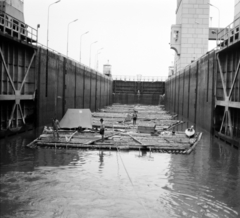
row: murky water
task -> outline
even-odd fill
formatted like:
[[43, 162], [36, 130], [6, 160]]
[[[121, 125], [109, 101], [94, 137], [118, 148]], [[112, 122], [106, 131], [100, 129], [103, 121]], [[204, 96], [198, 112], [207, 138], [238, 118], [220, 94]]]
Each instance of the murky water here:
[[28, 149], [23, 146], [29, 143], [36, 135], [30, 132], [0, 141], [1, 161], [0, 168], [1, 172], [0, 183], [1, 187], [0, 194], [0, 218], [16, 218], [62, 217], [75, 218], [81, 217], [88, 218], [104, 218], [108, 217], [125, 218], [190, 217], [206, 217], [210, 218], [221, 217], [232, 218], [240, 217], [240, 151], [233, 148], [220, 141], [211, 138], [206, 132], [194, 152], [189, 155], [180, 155], [157, 153], [128, 152], [81, 150], [74, 150]]

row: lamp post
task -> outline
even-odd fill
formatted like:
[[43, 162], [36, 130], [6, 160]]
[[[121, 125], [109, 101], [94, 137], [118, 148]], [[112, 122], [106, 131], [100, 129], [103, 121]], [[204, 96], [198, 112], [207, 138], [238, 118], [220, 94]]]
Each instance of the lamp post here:
[[90, 32], [88, 31], [84, 33], [80, 36], [80, 55], [79, 62], [81, 62], [81, 48], [82, 36]]
[[93, 44], [97, 43], [97, 41], [96, 41], [92, 43], [91, 42], [90, 49], [89, 62], [89, 66], [91, 69], [91, 48]]
[[69, 25], [72, 23], [77, 21], [79, 19], [76, 19], [72, 21], [68, 24], [67, 37], [67, 58], [68, 56], [68, 46], [69, 32]]
[[102, 48], [101, 48], [97, 50], [96, 57], [95, 56], [96, 64], [96, 70], [98, 70], [98, 54], [102, 53], [100, 51], [104, 49]]
[[220, 12], [219, 8], [209, 3], [209, 5], [217, 9], [218, 11], [218, 28], [216, 42], [217, 40], [217, 48], [218, 46], [218, 36], [220, 29]]
[[53, 3], [48, 6], [48, 12], [47, 25], [47, 49], [48, 49], [49, 35], [49, 14], [50, 6], [53, 6], [51, 5], [56, 4], [60, 2], [62, 0], [59, 0]]

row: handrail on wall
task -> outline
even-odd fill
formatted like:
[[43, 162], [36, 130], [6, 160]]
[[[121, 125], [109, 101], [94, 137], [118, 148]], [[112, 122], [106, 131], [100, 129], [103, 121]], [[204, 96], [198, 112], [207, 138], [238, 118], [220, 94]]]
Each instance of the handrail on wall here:
[[22, 40], [27, 42], [28, 43], [37, 43], [38, 37], [38, 31], [17, 19], [6, 13], [2, 11], [0, 11], [0, 31], [1, 31], [5, 34], [7, 34], [13, 37], [15, 37], [19, 40]]
[[240, 17], [239, 17], [236, 19], [230, 24], [225, 28], [218, 32], [217, 37], [217, 49], [222, 49], [231, 45], [235, 43], [240, 40]]

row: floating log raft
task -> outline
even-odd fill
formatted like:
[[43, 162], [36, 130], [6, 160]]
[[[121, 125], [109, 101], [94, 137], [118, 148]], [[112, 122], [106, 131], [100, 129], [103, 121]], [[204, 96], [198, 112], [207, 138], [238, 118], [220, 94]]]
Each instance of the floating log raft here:
[[[142, 149], [154, 152], [164, 152], [182, 154], [189, 154], [194, 150], [202, 135], [201, 133], [196, 133], [194, 137], [190, 139], [186, 136], [184, 132], [175, 132], [169, 131], [174, 127], [183, 123], [183, 121], [175, 120], [172, 115], [164, 111], [162, 107], [155, 106], [125, 105], [113, 105], [102, 110], [102, 112], [93, 113], [92, 123], [94, 129], [81, 132], [74, 130], [60, 130], [59, 132], [60, 138], [55, 138], [52, 131], [46, 131], [31, 143], [27, 146], [32, 148], [37, 147], [41, 147], [59, 149], [95, 149], [136, 150], [140, 150]], [[127, 113], [122, 113], [122, 111], [132, 111], [134, 110], [138, 111], [138, 118], [136, 127], [132, 122], [125, 122], [124, 119]], [[100, 118], [104, 118], [105, 132], [104, 139], [103, 142], [100, 133], [99, 135], [98, 129], [100, 125]], [[151, 113], [146, 113], [146, 111], [151, 111]]]

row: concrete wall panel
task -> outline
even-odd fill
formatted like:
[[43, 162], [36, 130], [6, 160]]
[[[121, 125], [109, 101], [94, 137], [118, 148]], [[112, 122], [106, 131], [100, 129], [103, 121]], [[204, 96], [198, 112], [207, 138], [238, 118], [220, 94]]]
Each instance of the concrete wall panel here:
[[166, 106], [167, 110], [177, 113], [188, 119], [195, 124], [210, 131], [212, 127], [212, 120], [213, 112], [214, 104], [213, 106], [214, 98], [213, 100], [214, 82], [214, 76], [216, 64], [215, 56], [215, 52], [213, 50], [211, 53], [207, 54], [196, 61], [192, 63], [179, 72], [178, 76], [173, 77], [169, 79], [166, 83]]
[[[104, 88], [103, 80], [110, 84], [112, 81], [110, 78], [100, 74], [96, 77], [97, 72], [88, 69], [71, 60], [67, 60], [66, 58], [53, 53], [49, 52], [48, 66], [48, 73], [46, 73], [47, 51], [44, 49], [39, 49], [37, 57], [37, 61], [39, 82], [38, 94], [39, 98], [38, 106], [39, 106], [38, 114], [39, 126], [45, 125], [51, 122], [51, 119], [55, 116], [60, 120], [68, 108], [90, 108], [92, 112], [97, 108], [104, 107], [110, 101], [106, 101], [106, 96], [112, 95], [112, 90]], [[105, 96], [101, 96], [101, 94], [105, 93]], [[103, 92], [99, 92], [101, 88]], [[97, 78], [98, 82], [95, 82]], [[103, 101], [99, 100], [103, 99]]]
[[95, 111], [96, 104], [95, 106], [96, 100], [96, 74], [97, 73], [93, 72], [91, 74], [91, 93], [90, 91], [91, 97], [91, 108], [90, 106], [91, 111]]

